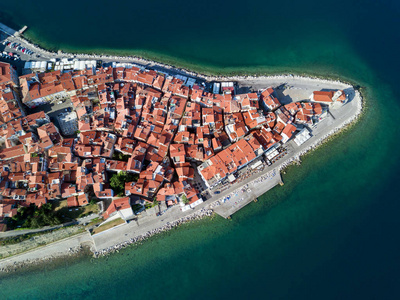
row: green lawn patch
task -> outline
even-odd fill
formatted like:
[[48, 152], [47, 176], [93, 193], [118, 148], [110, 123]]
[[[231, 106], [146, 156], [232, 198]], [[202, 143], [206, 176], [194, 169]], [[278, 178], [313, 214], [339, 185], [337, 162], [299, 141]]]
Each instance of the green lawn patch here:
[[62, 200], [54, 203], [54, 210], [57, 215], [64, 221], [68, 221], [75, 220], [82, 217], [89, 215], [93, 213], [97, 213], [99, 212], [98, 205], [95, 203], [89, 204], [85, 206], [79, 207], [68, 208], [67, 204], [67, 200]]
[[92, 235], [96, 234], [114, 227], [121, 224], [125, 223], [125, 221], [119, 218], [119, 219], [114, 220], [107, 223], [101, 226], [94, 228], [92, 232]]

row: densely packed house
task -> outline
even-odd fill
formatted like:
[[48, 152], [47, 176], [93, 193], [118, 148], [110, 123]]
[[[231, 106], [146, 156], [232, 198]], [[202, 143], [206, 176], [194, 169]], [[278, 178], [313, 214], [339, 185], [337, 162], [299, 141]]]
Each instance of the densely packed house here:
[[[115, 199], [103, 215], [107, 218], [118, 213], [122, 216], [128, 216], [132, 197], [137, 204], [156, 201], [165, 202], [166, 206], [181, 205], [195, 206], [203, 201], [194, 182], [195, 176], [200, 176], [207, 187], [211, 187], [256, 159], [270, 149], [287, 142], [299, 131], [299, 124], [310, 125], [326, 111], [327, 105], [337, 101], [345, 101], [344, 91], [328, 92], [314, 92], [312, 102], [296, 102], [281, 106], [273, 87], [258, 92], [237, 95], [231, 87], [218, 95], [205, 90], [205, 85], [198, 83], [188, 85], [182, 78], [134, 66], [92, 68], [82, 71], [35, 73], [18, 77], [15, 70], [8, 64], [0, 63], [0, 193], [1, 197], [0, 218], [11, 217], [15, 214], [18, 206], [41, 205], [51, 200], [66, 199], [69, 207], [87, 205], [91, 196], [100, 199]], [[76, 137], [65, 137], [60, 133], [62, 128], [58, 128], [42, 110], [30, 115], [30, 109], [64, 100], [70, 98], [76, 116], [78, 129]], [[122, 171], [136, 175], [136, 180], [125, 182], [123, 199], [118, 197], [109, 184], [110, 174]]]

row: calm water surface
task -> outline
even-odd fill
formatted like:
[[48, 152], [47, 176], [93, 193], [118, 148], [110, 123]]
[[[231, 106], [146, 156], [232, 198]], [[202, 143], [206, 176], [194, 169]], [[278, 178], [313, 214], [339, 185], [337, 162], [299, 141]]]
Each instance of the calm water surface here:
[[103, 53], [138, 54], [204, 72], [223, 74], [244, 73], [273, 73], [292, 72], [344, 78], [364, 87], [368, 107], [358, 124], [305, 158], [301, 166], [291, 167], [284, 176], [285, 185], [274, 189], [262, 197], [259, 202], [245, 208], [228, 221], [218, 217], [190, 224], [109, 257], [96, 260], [84, 259], [74, 263], [66, 262], [57, 267], [46, 266], [36, 271], [24, 272], [0, 278], [0, 299], [199, 299], [210, 298], [249, 299], [256, 298], [279, 299], [398, 299], [400, 282], [399, 196], [397, 188], [399, 180], [399, 131], [398, 123], [400, 94], [398, 89], [400, 6], [397, 1], [321, 1], [311, 0], [295, 3], [288, 1], [204, 1], [191, 3], [187, 1], [71, 1], [67, 2], [41, 1], [0, 1], [0, 19], [17, 27], [28, 24], [27, 36], [49, 48]]

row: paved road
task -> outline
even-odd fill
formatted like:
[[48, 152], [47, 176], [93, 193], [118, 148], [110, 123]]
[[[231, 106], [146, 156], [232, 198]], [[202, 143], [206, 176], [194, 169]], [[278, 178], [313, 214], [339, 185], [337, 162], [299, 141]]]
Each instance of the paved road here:
[[70, 222], [54, 226], [47, 226], [37, 229], [33, 229], [13, 230], [4, 232], [0, 232], [0, 238], [5, 238], [14, 237], [26, 234], [30, 234], [44, 232], [60, 228], [72, 225], [78, 224], [79, 223], [75, 221], [71, 221], [73, 222]]
[[97, 214], [91, 214], [91, 215], [69, 222], [54, 226], [47, 226], [37, 229], [11, 230], [13, 231], [0, 232], [0, 238], [5, 238], [14, 237], [26, 234], [31, 234], [49, 231], [52, 230], [73, 225], [84, 225], [88, 223], [92, 220], [96, 218], [101, 217]]
[[92, 247], [93, 243], [91, 236], [88, 232], [86, 232], [70, 237], [64, 239], [50, 244], [45, 246], [40, 247], [11, 257], [0, 260], [0, 269], [7, 267], [12, 266], [16, 263], [22, 263], [28, 261], [33, 261], [50, 258], [53, 258], [67, 255], [70, 249], [76, 249], [82, 246], [87, 246]]

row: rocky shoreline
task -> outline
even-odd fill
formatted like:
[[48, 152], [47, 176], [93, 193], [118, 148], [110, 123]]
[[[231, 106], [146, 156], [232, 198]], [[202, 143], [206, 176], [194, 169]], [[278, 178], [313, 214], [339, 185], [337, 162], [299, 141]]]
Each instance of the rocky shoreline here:
[[107, 255], [111, 253], [117, 252], [121, 249], [133, 244], [139, 243], [157, 234], [168, 231], [181, 225], [195, 220], [199, 220], [203, 218], [213, 216], [213, 210], [204, 208], [197, 212], [187, 216], [181, 218], [173, 222], [168, 223], [160, 227], [153, 230], [149, 231], [142, 235], [130, 239], [115, 245], [106, 249], [99, 250], [93, 253], [93, 257], [97, 258], [103, 256]]
[[69, 248], [67, 252], [61, 255], [52, 255], [39, 259], [27, 260], [19, 262], [14, 262], [13, 264], [5, 266], [0, 268], [0, 273], [10, 273], [18, 271], [24, 269], [41, 266], [43, 264], [47, 264], [52, 263], [57, 261], [62, 262], [69, 258], [75, 259], [79, 257], [83, 256], [92, 251], [87, 247], [82, 246], [78, 246], [80, 247]]
[[156, 67], [168, 70], [171, 70], [176, 73], [180, 73], [184, 75], [191, 76], [207, 81], [235, 81], [257, 79], [275, 79], [279, 80], [294, 79], [306, 79], [313, 80], [317, 79], [321, 82], [353, 85], [352, 83], [330, 78], [323, 78], [316, 76], [306, 75], [308, 76], [300, 75], [295, 75], [291, 73], [287, 74], [271, 75], [256, 74], [252, 75], [224, 76], [216, 76], [198, 73], [192, 71], [186, 68], [176, 66], [144, 58], [139, 56], [133, 55], [122, 56], [103, 54], [98, 54], [94, 53], [90, 54], [78, 53], [70, 53], [59, 50], [58, 52], [52, 51], [45, 49], [39, 45], [34, 43], [21, 36], [16, 37], [12, 37], [12, 39], [26, 44], [36, 52], [49, 57], [48, 59], [55, 58], [63, 58], [61, 57], [75, 58], [85, 60], [103, 60], [117, 62], [133, 63], [139, 64], [144, 66], [151, 65], [150, 67]]
[[40, 259], [29, 259], [22, 261], [13, 263], [0, 268], [0, 273], [12, 273], [23, 269], [40, 266], [44, 264], [62, 262], [66, 259], [70, 258], [75, 259], [79, 257], [88, 255], [97, 258], [113, 253], [117, 252], [122, 249], [127, 247], [127, 246], [140, 243], [157, 234], [171, 230], [183, 224], [202, 219], [206, 217], [211, 217], [213, 214], [213, 209], [203, 209], [190, 215], [181, 218], [173, 222], [168, 223], [163, 226], [147, 232], [134, 238], [124, 241], [106, 249], [103, 249], [99, 251], [94, 251], [92, 247], [81, 246], [77, 247], [69, 248], [66, 253], [62, 254], [50, 255]]

